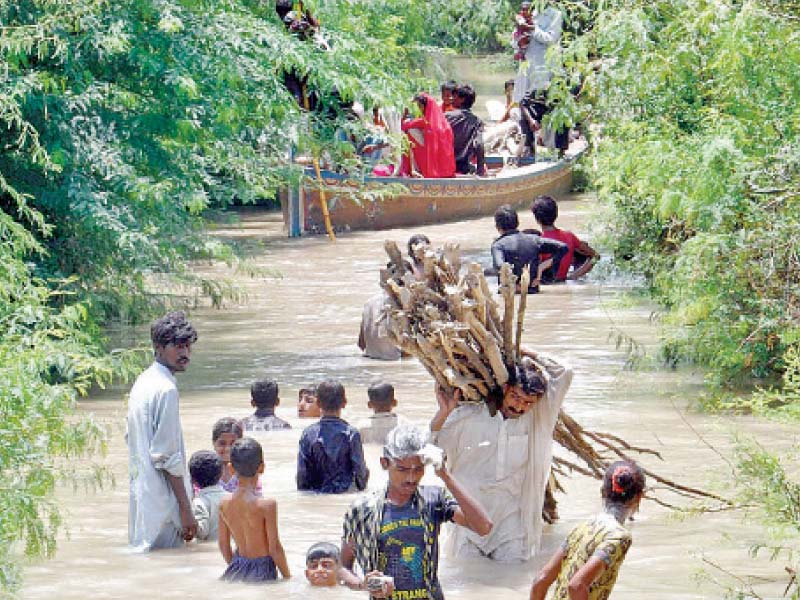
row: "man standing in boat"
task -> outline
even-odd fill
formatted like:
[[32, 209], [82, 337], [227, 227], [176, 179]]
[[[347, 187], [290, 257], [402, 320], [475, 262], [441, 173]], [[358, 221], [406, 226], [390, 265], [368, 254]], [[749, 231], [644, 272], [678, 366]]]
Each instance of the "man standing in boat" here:
[[[561, 42], [563, 15], [560, 9], [539, 0], [533, 15], [533, 27], [529, 34], [529, 39], [514, 87], [514, 100], [520, 103], [521, 115], [520, 125], [525, 138], [525, 151], [531, 155], [535, 155], [536, 133], [541, 127], [541, 120], [552, 108], [548, 102], [547, 93], [552, 76], [553, 50]], [[559, 131], [554, 133], [555, 137], [554, 146], [560, 149], [565, 149], [568, 142], [568, 131]]]

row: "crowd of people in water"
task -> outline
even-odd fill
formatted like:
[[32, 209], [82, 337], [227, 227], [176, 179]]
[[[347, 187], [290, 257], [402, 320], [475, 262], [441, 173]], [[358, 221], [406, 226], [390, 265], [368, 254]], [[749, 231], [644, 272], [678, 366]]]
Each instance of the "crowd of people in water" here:
[[[343, 383], [329, 379], [299, 390], [297, 416], [317, 420], [302, 431], [297, 458], [296, 488], [320, 495], [364, 491], [371, 476], [364, 459], [363, 444], [382, 445], [381, 465], [388, 483], [356, 498], [343, 517], [341, 543], [320, 540], [307, 549], [305, 576], [311, 586], [343, 586], [366, 591], [374, 598], [445, 598], [438, 579], [439, 535], [444, 524], [450, 524], [447, 554], [507, 562], [526, 561], [536, 549], [541, 530], [544, 494], [549, 475], [553, 425], [572, 378], [572, 371], [551, 358], [524, 349], [521, 361], [509, 365], [509, 380], [499, 396], [479, 404], [461, 402], [457, 392], [449, 396], [441, 387], [436, 390], [438, 408], [427, 430], [411, 424], [396, 412], [398, 404], [392, 384], [379, 381], [368, 388], [368, 405], [373, 414], [356, 428], [340, 417], [347, 400]], [[216, 542], [226, 566], [220, 577], [230, 582], [260, 583], [292, 577], [279, 532], [276, 501], [264, 494], [269, 482], [261, 444], [248, 433], [276, 435], [292, 426], [274, 413], [280, 402], [278, 382], [259, 379], [250, 386], [253, 414], [243, 419], [221, 418], [211, 431], [212, 450], [198, 450], [186, 462], [175, 374], [186, 370], [197, 334], [182, 312], [171, 313], [154, 322], [150, 330], [156, 359], [138, 378], [130, 393], [127, 436], [130, 455], [129, 542], [139, 552], [194, 543]], [[634, 462], [622, 461], [608, 466], [601, 491], [606, 510], [576, 527], [534, 580], [530, 598], [543, 598], [556, 580], [556, 598], [607, 598], [632, 539], [624, 523], [637, 509], [646, 484], [643, 472]], [[420, 485], [427, 466], [431, 466], [443, 485]]]
[[[537, 552], [544, 523], [557, 517], [549, 493], [554, 426], [573, 377], [572, 369], [554, 358], [523, 348], [520, 359], [507, 365], [509, 381], [480, 402], [463, 402], [459, 394], [435, 388], [436, 409], [426, 428], [417, 427], [399, 413], [393, 385], [381, 380], [366, 390], [371, 417], [353, 426], [341, 417], [348, 400], [343, 383], [330, 378], [298, 390], [297, 416], [314, 421], [302, 430], [297, 454], [296, 489], [323, 498], [326, 494], [358, 493], [343, 517], [340, 541], [320, 540], [307, 549], [305, 576], [310, 586], [343, 586], [368, 592], [371, 598], [444, 599], [438, 576], [439, 555], [478, 558], [502, 562], [524, 562]], [[259, 583], [292, 577], [281, 539], [276, 500], [267, 495], [271, 483], [258, 437], [278, 435], [292, 426], [275, 413], [280, 403], [279, 382], [269, 379], [254, 381], [249, 392], [253, 413], [242, 419], [227, 417], [217, 420], [211, 431], [211, 449], [197, 450], [187, 459], [180, 420], [176, 374], [186, 370], [198, 335], [183, 313], [175, 311], [154, 322], [150, 331], [156, 360], [136, 380], [130, 394], [127, 424], [130, 479], [129, 542], [139, 552], [215, 541], [221, 554], [221, 579], [233, 582]], [[604, 511], [575, 527], [533, 580], [530, 597], [543, 599], [555, 583], [554, 598], [608, 598], [632, 539], [624, 524], [639, 506], [646, 480], [638, 464], [622, 460], [607, 467], [602, 488]], [[582, 276], [590, 269], [598, 253], [575, 235], [556, 227], [557, 203], [547, 196], [535, 198], [531, 209], [539, 230], [520, 230], [516, 210], [504, 205], [494, 215], [499, 236], [491, 246], [494, 264], [510, 263], [515, 271], [526, 266], [539, 275], [529, 292], [537, 291], [539, 285]], [[364, 444], [379, 445], [386, 484], [367, 488], [372, 475], [364, 458]], [[408, 242], [408, 260], [413, 272], [422, 277], [421, 258], [432, 242], [423, 234], [415, 234]], [[429, 465], [439, 479], [440, 485], [420, 484]]]
[[[296, 489], [315, 495], [359, 493], [342, 518], [342, 537], [337, 543], [322, 539], [307, 549], [305, 574], [310, 586], [346, 586], [375, 598], [443, 600], [444, 595], [438, 576], [441, 532], [443, 554], [506, 562], [525, 562], [538, 550], [543, 524], [557, 517], [550, 493], [553, 432], [574, 372], [555, 358], [523, 348], [519, 359], [506, 365], [509, 381], [479, 402], [463, 402], [459, 393], [435, 388], [436, 409], [427, 427], [415, 426], [398, 414], [393, 385], [382, 380], [369, 387], [367, 405], [373, 414], [356, 428], [341, 417], [348, 400], [343, 383], [329, 378], [298, 391], [297, 416], [313, 420], [300, 435], [296, 474]], [[172, 312], [151, 324], [154, 361], [137, 379], [130, 393], [127, 422], [130, 482], [129, 542], [138, 552], [180, 547], [192, 543], [216, 542], [225, 566], [220, 578], [233, 582], [259, 583], [292, 577], [280, 535], [276, 500], [265, 494], [270, 482], [261, 445], [251, 434], [278, 435], [292, 426], [275, 414], [281, 399], [277, 380], [255, 380], [250, 389], [253, 414], [243, 419], [221, 418], [211, 428], [211, 449], [200, 449], [187, 458], [180, 419], [176, 374], [187, 370], [197, 333], [183, 312]], [[558, 9], [545, 3], [536, 10], [525, 0], [515, 18], [514, 51], [520, 64], [517, 77], [505, 83], [506, 104], [492, 109], [494, 125], [488, 127], [472, 110], [477, 96], [471, 84], [444, 83], [439, 101], [425, 92], [415, 96], [412, 108], [396, 119], [398, 131], [408, 137], [407, 152], [393, 164], [384, 160], [393, 149], [387, 139], [393, 117], [375, 106], [369, 123], [373, 134], [356, 145], [360, 153], [374, 162], [375, 174], [432, 177], [487, 174], [485, 154], [507, 144], [510, 135], [519, 135], [523, 142], [514, 152], [517, 157], [534, 154], [537, 143], [543, 143], [542, 117], [551, 109], [546, 94], [551, 75], [547, 49], [559, 43], [563, 17]], [[555, 583], [554, 598], [607, 599], [632, 540], [625, 524], [637, 509], [645, 488], [645, 474], [635, 462], [619, 461], [607, 467], [602, 487], [604, 511], [575, 527], [533, 580], [529, 598], [542, 600]], [[536, 226], [521, 230], [517, 211], [509, 205], [499, 207], [494, 216], [498, 236], [491, 244], [492, 274], [507, 262], [518, 277], [527, 266], [532, 276], [528, 293], [539, 292], [540, 286], [580, 278], [591, 270], [599, 254], [586, 242], [557, 226], [558, 203], [549, 196], [538, 196], [530, 207]], [[382, 292], [365, 304], [358, 344], [368, 358], [398, 360], [402, 354], [387, 335], [384, 311], [386, 299]], [[298, 2], [276, 0], [276, 11], [290, 32], [325, 47], [316, 19]], [[286, 72], [284, 83], [305, 109], [314, 110], [317, 100], [301, 73]], [[367, 491], [371, 475], [364, 457], [364, 444], [379, 444], [386, 483]], [[410, 271], [423, 279], [422, 258], [432, 241], [418, 233], [407, 242]], [[563, 132], [551, 132], [551, 144], [562, 152], [569, 140]], [[441, 485], [420, 484], [429, 465]]]

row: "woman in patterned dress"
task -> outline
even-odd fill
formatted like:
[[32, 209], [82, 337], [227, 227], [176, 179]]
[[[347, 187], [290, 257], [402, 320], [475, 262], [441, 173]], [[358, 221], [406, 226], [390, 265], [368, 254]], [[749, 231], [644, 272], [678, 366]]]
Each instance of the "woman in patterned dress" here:
[[598, 516], [575, 527], [557, 552], [543, 568], [533, 583], [530, 600], [544, 600], [549, 587], [557, 580], [553, 600], [606, 600], [610, 595], [620, 567], [631, 544], [631, 534], [623, 525], [638, 509], [645, 487], [645, 475], [639, 466], [631, 461], [618, 461], [608, 467], [604, 476], [602, 495], [605, 511]]

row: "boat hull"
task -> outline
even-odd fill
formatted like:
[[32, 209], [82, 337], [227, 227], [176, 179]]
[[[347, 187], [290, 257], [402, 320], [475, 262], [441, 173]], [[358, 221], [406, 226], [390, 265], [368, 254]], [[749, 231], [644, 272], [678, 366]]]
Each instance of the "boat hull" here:
[[[556, 196], [569, 192], [572, 184], [572, 160], [563, 160], [552, 163], [542, 163], [504, 170], [498, 175], [484, 178], [466, 177], [439, 179], [369, 177], [356, 182], [346, 176], [323, 171], [322, 175], [331, 222], [335, 231], [362, 230], [375, 230], [422, 225], [481, 217], [493, 214], [497, 207], [507, 204], [517, 207], [528, 207], [536, 195], [547, 194]], [[293, 223], [300, 226], [300, 233], [325, 233], [325, 226], [320, 201], [319, 183], [312, 178], [296, 195], [288, 194], [282, 201], [285, 222], [291, 231]], [[399, 194], [387, 198], [371, 199], [391, 184], [403, 186]], [[350, 193], [360, 188], [367, 193]]]

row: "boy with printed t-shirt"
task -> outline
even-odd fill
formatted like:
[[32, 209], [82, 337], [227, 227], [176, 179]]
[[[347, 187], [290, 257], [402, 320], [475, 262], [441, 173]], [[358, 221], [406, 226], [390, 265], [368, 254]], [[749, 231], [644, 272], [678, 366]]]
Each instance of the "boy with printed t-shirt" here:
[[[399, 425], [388, 434], [380, 463], [388, 475], [388, 485], [355, 501], [345, 516], [343, 532], [341, 579], [352, 589], [369, 590], [372, 598], [391, 598], [397, 600], [427, 599], [440, 600], [444, 598], [438, 579], [438, 537], [441, 524], [449, 520], [484, 536], [491, 531], [492, 523], [485, 511], [446, 470], [441, 450], [426, 443], [428, 433], [410, 425]], [[427, 464], [434, 464], [437, 475], [447, 488], [420, 485]], [[357, 575], [353, 569], [357, 561], [363, 576]]]

